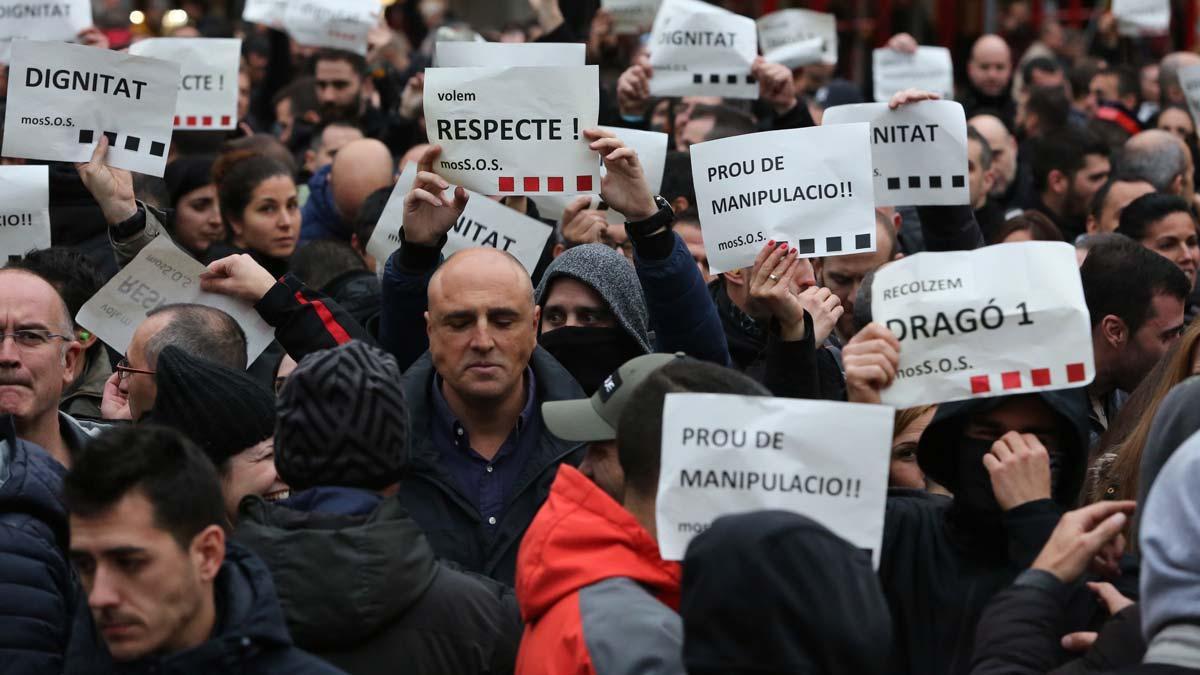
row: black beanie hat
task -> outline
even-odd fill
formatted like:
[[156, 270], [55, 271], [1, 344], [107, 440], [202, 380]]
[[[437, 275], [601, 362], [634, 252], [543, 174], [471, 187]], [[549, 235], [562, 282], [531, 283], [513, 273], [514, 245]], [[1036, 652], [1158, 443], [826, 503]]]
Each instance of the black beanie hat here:
[[176, 209], [180, 199], [190, 192], [213, 182], [212, 169], [215, 159], [210, 156], [181, 157], [173, 161], [166, 166], [163, 177], [168, 189], [171, 207]]
[[243, 371], [192, 355], [175, 346], [166, 346], [159, 355], [156, 374], [157, 396], [148, 420], [177, 429], [199, 445], [218, 467], [231, 457], [271, 437], [274, 432], [274, 398], [271, 392]]
[[359, 341], [352, 342], [305, 356], [288, 378], [279, 394], [277, 427], [275, 437], [276, 467], [282, 479], [295, 490], [316, 486], [336, 486], [378, 490], [398, 482], [403, 471], [407, 450], [409, 423], [400, 370], [393, 356]]

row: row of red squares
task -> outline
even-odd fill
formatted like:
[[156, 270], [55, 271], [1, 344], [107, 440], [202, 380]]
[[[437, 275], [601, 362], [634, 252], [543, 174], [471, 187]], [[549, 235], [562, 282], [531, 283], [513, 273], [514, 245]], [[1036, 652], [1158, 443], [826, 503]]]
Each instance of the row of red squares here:
[[[183, 117], [179, 116], [175, 116], [173, 126], [180, 127], [184, 126], [189, 127], [201, 126], [208, 127], [213, 126], [214, 116], [189, 116]], [[226, 115], [220, 117], [220, 126], [225, 127], [231, 124], [232, 120], [231, 116]], [[180, 121], [186, 121], [185, 125]]]
[[[1037, 387], [1049, 386], [1052, 382], [1051, 373], [1049, 367], [1030, 370], [1030, 386]], [[1002, 390], [1020, 389], [1023, 385], [1020, 371], [1011, 371], [1000, 374]], [[989, 393], [991, 389], [990, 375], [978, 375], [970, 377], [970, 382], [972, 394]], [[1084, 363], [1075, 363], [1066, 365], [1067, 383], [1081, 382], [1087, 377]]]
[[[522, 177], [522, 187], [524, 192], [541, 192], [541, 177]], [[498, 178], [498, 192], [516, 192], [516, 177], [503, 176]], [[564, 192], [564, 178], [559, 176], [546, 177], [546, 192]], [[588, 175], [576, 176], [576, 191], [583, 192], [592, 192], [592, 176]]]

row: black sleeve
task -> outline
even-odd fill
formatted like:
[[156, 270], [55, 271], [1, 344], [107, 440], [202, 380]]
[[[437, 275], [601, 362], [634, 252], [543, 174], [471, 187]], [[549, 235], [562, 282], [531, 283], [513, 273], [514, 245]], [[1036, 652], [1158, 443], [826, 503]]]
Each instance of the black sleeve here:
[[327, 296], [306, 286], [296, 277], [289, 273], [282, 278], [255, 304], [255, 308], [265, 321], [275, 329], [275, 337], [293, 359], [297, 361], [309, 353], [338, 346], [352, 340], [360, 340], [374, 344], [370, 334], [348, 312]]
[[1051, 499], [1043, 499], [1025, 503], [1003, 513], [1003, 521], [1008, 540], [1009, 559], [1021, 570], [1030, 567], [1050, 537], [1063, 513], [1061, 507]]
[[70, 631], [72, 606], [69, 588], [71, 573], [62, 553], [53, 542], [53, 536], [45, 524], [32, 518], [14, 515], [6, 520], [0, 520], [0, 562], [4, 570], [4, 611], [0, 612], [0, 663], [4, 664], [3, 672], [19, 675], [62, 672]]
[[771, 125], [772, 130], [796, 129], [816, 126], [815, 120], [813, 119], [803, 98], [798, 97], [796, 104], [790, 111], [785, 114], [780, 116], [776, 116]]
[[802, 340], [788, 342], [783, 340], [780, 334], [780, 325], [773, 318], [767, 332], [765, 386], [777, 397], [809, 399], [819, 399], [821, 393], [819, 383], [817, 359], [812, 319], [808, 312], [804, 312], [805, 336]]
[[553, 30], [537, 38], [534, 42], [553, 43], [568, 43], [583, 42], [584, 40], [573, 31], [565, 20]]
[[1013, 584], [996, 595], [985, 609], [976, 631], [975, 648], [970, 675], [1042, 675], [1062, 663], [1066, 655], [1059, 644], [1064, 631], [1064, 605], [1071, 589], [1047, 571], [1030, 569], [1020, 575]]
[[982, 232], [969, 205], [955, 206], [918, 206], [917, 210], [926, 251], [942, 251], [971, 250], [983, 247], [985, 244]]

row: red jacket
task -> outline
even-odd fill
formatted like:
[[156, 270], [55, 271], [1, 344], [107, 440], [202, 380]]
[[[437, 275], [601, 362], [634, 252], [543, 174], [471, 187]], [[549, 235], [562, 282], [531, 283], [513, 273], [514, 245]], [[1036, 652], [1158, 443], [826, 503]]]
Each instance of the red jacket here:
[[682, 627], [678, 614], [682, 569], [678, 563], [661, 560], [657, 543], [631, 514], [571, 465], [561, 465], [548, 497], [532, 522], [521, 543], [517, 563], [516, 592], [526, 627], [519, 650], [516, 671], [519, 675], [583, 673], [682, 673]]

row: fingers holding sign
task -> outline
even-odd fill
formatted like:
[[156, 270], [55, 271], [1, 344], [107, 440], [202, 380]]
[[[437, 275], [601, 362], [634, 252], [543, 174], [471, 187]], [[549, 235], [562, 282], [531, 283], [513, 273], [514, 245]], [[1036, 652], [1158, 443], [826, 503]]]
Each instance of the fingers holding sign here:
[[202, 290], [235, 298], [253, 304], [261, 300], [277, 282], [271, 274], [248, 254], [236, 254], [215, 261], [209, 264], [206, 271], [201, 274], [200, 281]]
[[797, 95], [792, 70], [783, 64], [767, 62], [763, 57], [758, 56], [753, 63], [751, 73], [759, 81], [759, 92], [760, 98], [768, 103], [778, 115], [783, 115], [792, 110], [797, 103]]
[[912, 54], [916, 52], [919, 46], [918, 42], [909, 33], [898, 33], [890, 38], [885, 47], [903, 53]]
[[130, 171], [109, 166], [105, 163], [109, 146], [108, 136], [102, 133], [89, 162], [76, 164], [76, 168], [82, 182], [98, 203], [108, 224], [114, 225], [124, 221], [136, 214], [138, 210]]
[[591, 195], [581, 195], [574, 198], [565, 209], [561, 220], [562, 226], [561, 230], [566, 249], [583, 244], [602, 242], [607, 230], [608, 224], [603, 211], [587, 208], [591, 202]]
[[942, 98], [940, 94], [920, 89], [910, 88], [895, 93], [889, 101], [888, 105], [890, 109], [895, 110], [904, 105], [926, 100], [939, 100]]
[[658, 208], [651, 193], [636, 151], [628, 147], [610, 131], [593, 128], [584, 130], [584, 136], [591, 141], [589, 148], [601, 154], [607, 172], [601, 181], [601, 196], [608, 205], [630, 221], [644, 220], [657, 212]]
[[895, 379], [899, 363], [900, 343], [890, 329], [878, 323], [870, 323], [852, 338], [843, 351], [848, 397], [849, 402], [870, 403], [881, 403], [880, 392], [892, 384]]
[[436, 246], [441, 239], [453, 226], [465, 207], [468, 197], [464, 188], [456, 187], [451, 197], [447, 197], [444, 192], [450, 186], [448, 182], [433, 172], [434, 163], [441, 152], [441, 146], [433, 145], [425, 151], [418, 161], [418, 170], [412, 188], [404, 200], [403, 237], [406, 242], [426, 246]]
[[621, 115], [638, 116], [646, 114], [650, 96], [650, 79], [654, 73], [647, 57], [641, 56], [633, 65], [626, 69], [618, 79], [617, 88], [618, 107]]
[[831, 335], [837, 323], [844, 314], [845, 309], [841, 304], [840, 298], [827, 288], [813, 286], [806, 289], [798, 295], [805, 308], [813, 318], [815, 343], [819, 346]]

